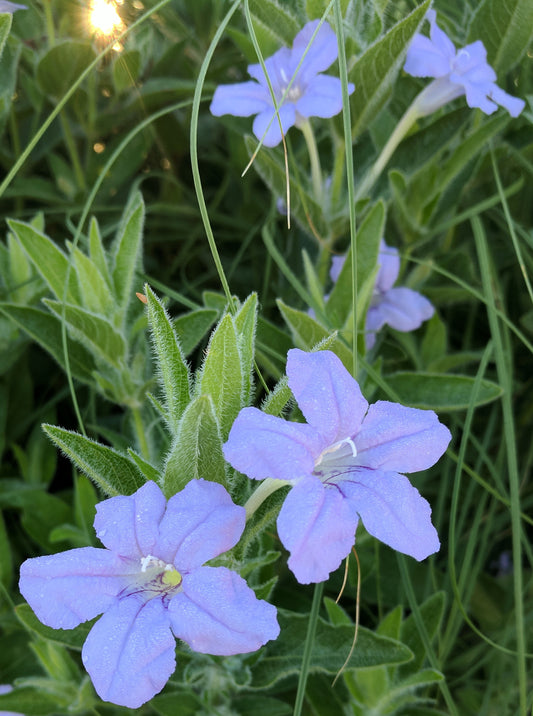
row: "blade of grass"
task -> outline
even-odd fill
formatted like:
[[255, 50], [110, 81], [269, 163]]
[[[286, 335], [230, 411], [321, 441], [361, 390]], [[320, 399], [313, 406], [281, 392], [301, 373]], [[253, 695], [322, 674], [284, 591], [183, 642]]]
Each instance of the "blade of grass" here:
[[526, 647], [523, 601], [523, 585], [521, 551], [521, 536], [519, 474], [517, 459], [513, 411], [512, 404], [512, 367], [505, 354], [503, 339], [495, 306], [494, 293], [495, 277], [490, 265], [490, 257], [483, 225], [479, 217], [473, 217], [472, 225], [481, 274], [482, 283], [486, 301], [488, 319], [495, 350], [495, 357], [498, 380], [504, 391], [502, 397], [503, 431], [506, 449], [511, 508], [511, 518], [515, 620], [517, 652], [516, 656], [520, 705], [519, 712], [522, 716], [526, 716], [527, 702]]

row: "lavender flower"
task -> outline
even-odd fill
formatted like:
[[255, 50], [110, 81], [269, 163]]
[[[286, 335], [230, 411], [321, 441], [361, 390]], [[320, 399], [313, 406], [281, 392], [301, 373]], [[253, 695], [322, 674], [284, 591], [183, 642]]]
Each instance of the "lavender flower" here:
[[450, 440], [450, 433], [433, 411], [415, 409], [382, 400], [369, 406], [358, 385], [335, 355], [328, 351], [309, 353], [294, 349], [288, 352], [287, 373], [290, 387], [307, 423], [293, 423], [264, 413], [255, 408], [244, 408], [237, 417], [224, 448], [225, 457], [234, 468], [254, 479], [274, 478], [292, 486], [278, 516], [277, 524], [280, 540], [291, 553], [288, 564], [300, 583], [322, 582], [338, 567], [353, 545], [356, 528], [360, 517], [368, 532], [393, 548], [421, 560], [439, 549], [439, 539], [430, 519], [431, 507], [402, 473], [423, 470], [433, 465], [444, 452]]
[[[294, 39], [292, 50], [284, 47], [266, 60], [265, 64], [279, 110], [279, 115], [284, 135], [292, 125], [300, 126], [311, 116], [330, 118], [342, 110], [342, 93], [340, 80], [336, 77], [320, 74], [336, 60], [338, 52], [336, 35], [327, 23], [322, 24], [304, 59], [302, 58], [319, 23], [316, 19], [306, 24]], [[246, 117], [256, 115], [253, 125], [253, 132], [267, 147], [274, 147], [281, 141], [282, 137], [269, 86], [260, 64], [253, 64], [248, 67], [248, 73], [256, 80], [230, 85], [222, 85], [216, 88], [210, 108], [211, 113], [216, 116], [227, 114]], [[349, 83], [348, 90], [350, 94], [355, 90], [354, 84]]]
[[497, 77], [495, 72], [486, 60], [487, 54], [482, 41], [477, 41], [457, 51], [453, 43], [444, 32], [436, 25], [436, 12], [430, 9], [426, 15], [430, 23], [430, 38], [416, 34], [408, 50], [404, 70], [415, 77], [431, 77], [436, 78], [419, 96], [416, 101], [417, 116], [424, 116], [435, 111], [450, 101], [464, 94], [469, 107], [477, 107], [487, 114], [492, 114], [497, 108], [498, 104], [504, 107], [512, 117], [519, 116], [525, 105], [524, 101], [508, 94], [495, 84]]
[[148, 482], [133, 495], [113, 497], [98, 504], [94, 524], [95, 530], [106, 549], [87, 547], [25, 561], [21, 567], [20, 590], [41, 621], [50, 627], [69, 629], [104, 612], [92, 628], [82, 650], [82, 659], [101, 698], [129, 708], [139, 707], [162, 689], [175, 668], [175, 637], [184, 640], [193, 650], [203, 653], [227, 655], [254, 651], [279, 633], [275, 608], [257, 597], [240, 576], [224, 567], [200, 566], [206, 561], [233, 547], [239, 539], [245, 524], [245, 509], [234, 504], [222, 485], [202, 480], [194, 480], [167, 502], [156, 482]]
[[[382, 238], [380, 245], [378, 260], [379, 267], [369, 309], [367, 313], [365, 329], [367, 333], [365, 337], [367, 349], [370, 350], [375, 345], [375, 335], [385, 324], [401, 332], [408, 332], [419, 328], [422, 323], [432, 317], [434, 313], [434, 308], [427, 298], [415, 291], [406, 287], [392, 288], [399, 275], [400, 263], [398, 249], [388, 246]], [[333, 282], [337, 281], [347, 256], [333, 256], [330, 272], [330, 276]]]
[[11, 2], [8, 0], [0, 0], [0, 13], [13, 13], [18, 10], [24, 9], [28, 9], [26, 5]]

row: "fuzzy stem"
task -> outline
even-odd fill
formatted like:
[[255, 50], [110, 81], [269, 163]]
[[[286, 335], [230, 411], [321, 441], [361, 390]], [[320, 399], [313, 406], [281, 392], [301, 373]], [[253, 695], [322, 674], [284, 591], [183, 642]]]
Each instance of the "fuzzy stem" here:
[[310, 122], [307, 120], [297, 126], [302, 132], [307, 145], [311, 168], [311, 173], [314, 197], [318, 204], [322, 205], [322, 198], [323, 190], [321, 166], [315, 138]]
[[247, 522], [268, 496], [285, 485], [290, 484], [288, 481], [278, 479], [266, 478], [259, 486], [250, 497], [244, 506], [246, 511], [246, 520]]
[[356, 193], [356, 200], [366, 196], [377, 180], [397, 147], [419, 116], [417, 105], [418, 96], [403, 115], [381, 152], [379, 157], [365, 177], [359, 187]]

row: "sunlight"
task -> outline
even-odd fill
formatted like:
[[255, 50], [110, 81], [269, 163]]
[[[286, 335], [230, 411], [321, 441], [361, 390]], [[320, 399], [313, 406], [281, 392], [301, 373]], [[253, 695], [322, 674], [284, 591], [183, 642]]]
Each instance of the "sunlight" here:
[[90, 14], [90, 22], [94, 31], [103, 36], [110, 36], [124, 29], [124, 24], [117, 11], [115, 2], [104, 0], [92, 0]]

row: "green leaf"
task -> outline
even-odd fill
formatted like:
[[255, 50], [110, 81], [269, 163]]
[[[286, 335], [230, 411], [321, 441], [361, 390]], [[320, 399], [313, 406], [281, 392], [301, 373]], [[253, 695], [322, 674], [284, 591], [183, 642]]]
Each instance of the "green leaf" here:
[[193, 479], [201, 478], [227, 486], [226, 470], [224, 457], [222, 451], [222, 440], [211, 397], [207, 395], [200, 395], [188, 405], [180, 421], [176, 435], [165, 465], [163, 476], [163, 491], [168, 498], [180, 491]]
[[138, 78], [141, 66], [141, 53], [137, 50], [130, 50], [118, 54], [113, 64], [113, 81], [116, 91], [119, 93], [135, 85]]
[[83, 645], [92, 626], [92, 623], [84, 623], [73, 629], [53, 629], [42, 624], [28, 604], [25, 603], [15, 606], [15, 614], [22, 624], [36, 634], [45, 639], [59, 643], [70, 648], [81, 650]]
[[56, 45], [47, 51], [37, 64], [36, 74], [38, 82], [44, 92], [55, 98], [59, 98], [63, 96], [86, 68], [95, 58], [94, 50], [90, 44], [77, 41], [68, 40]]
[[134, 294], [135, 271], [140, 268], [144, 219], [144, 203], [140, 192], [135, 192], [131, 198], [125, 210], [113, 244], [114, 256], [114, 268], [112, 274], [117, 304], [126, 319], [126, 310]]
[[478, 4], [471, 21], [468, 33], [468, 44], [480, 39], [486, 48], [488, 61], [495, 69], [506, 73], [513, 65], [517, 63], [526, 52], [533, 38], [533, 3], [529, 0], [483, 0]]
[[5, 523], [2, 512], [0, 509], [0, 582], [7, 588], [9, 588], [11, 583], [13, 567], [11, 549]]
[[354, 82], [356, 88], [351, 100], [351, 112], [354, 122], [352, 129], [352, 136], [359, 136], [375, 117], [388, 99], [404, 60], [408, 48], [414, 36], [419, 29], [432, 0], [426, 0], [404, 19], [396, 24], [379, 40], [365, 51], [363, 55], [358, 59], [349, 74], [350, 81]]
[[[425, 646], [419, 632], [413, 615], [411, 614], [402, 624], [400, 635], [400, 640], [411, 649], [414, 655], [414, 659], [407, 664], [402, 665], [398, 671], [400, 678], [404, 678], [413, 674], [420, 670], [424, 661], [427, 656]], [[443, 618], [445, 605], [445, 592], [439, 591], [428, 598], [419, 608], [421, 617], [425, 627], [428, 636], [431, 641], [435, 638]]]
[[251, 397], [252, 383], [252, 372], [253, 368], [255, 336], [257, 321], [257, 293], [251, 293], [234, 317], [234, 323], [237, 334], [237, 339], [241, 362], [243, 389], [243, 405], [248, 404]]
[[63, 300], [66, 280], [68, 274], [68, 289], [66, 293], [67, 301], [78, 302], [79, 296], [76, 281], [76, 274], [73, 267], [69, 268], [69, 259], [48, 236], [35, 228], [30, 224], [11, 219], [7, 223], [21, 244], [37, 270], [49, 287], [59, 300]]
[[221, 320], [213, 333], [209, 342], [197, 387], [198, 394], [207, 395], [211, 397], [222, 435], [225, 440], [239, 411], [244, 404], [243, 397], [243, 379], [240, 356], [235, 326], [231, 316], [227, 313]]
[[71, 304], [64, 305], [57, 301], [44, 298], [44, 302], [61, 320], [64, 315], [68, 330], [71, 336], [82, 344], [94, 357], [119, 369], [123, 366], [127, 353], [127, 344], [122, 334], [117, 331], [109, 320]]
[[47, 714], [63, 713], [73, 701], [75, 694], [74, 685], [49, 679], [39, 679], [38, 685], [32, 686], [21, 686], [6, 694], [0, 695], [0, 710], [24, 714], [28, 716], [43, 716]]
[[[59, 319], [49, 313], [36, 308], [16, 305], [7, 303], [0, 303], [0, 311], [22, 329], [43, 348], [52, 355], [61, 366], [65, 369], [61, 331], [61, 323]], [[79, 380], [89, 384], [93, 383], [92, 374], [95, 369], [94, 358], [82, 345], [67, 338], [68, 353], [71, 371], [73, 376]]]
[[[431, 373], [423, 373], [400, 372], [386, 376], [387, 383], [398, 396], [400, 401], [405, 404], [414, 407], [438, 411], [466, 410], [470, 404], [475, 379], [468, 376]], [[488, 380], [483, 379], [477, 397], [476, 406], [482, 405], [498, 399], [503, 393], [500, 386]]]
[[[256, 688], [266, 688], [287, 677], [300, 671], [308, 623], [308, 616], [279, 609], [278, 616], [281, 632], [277, 640], [269, 644], [261, 659], [254, 668], [252, 686]], [[354, 631], [353, 625], [333, 625], [320, 618], [318, 618], [315, 640], [311, 657], [310, 672], [320, 672], [334, 675], [341, 669], [350, 650]], [[378, 635], [363, 627], [359, 627], [357, 645], [346, 668], [347, 670], [380, 665], [404, 663], [412, 657], [412, 652], [404, 645], [397, 641]]]
[[[380, 243], [383, 236], [385, 223], [385, 206], [381, 200], [374, 205], [365, 218], [357, 233], [357, 275], [358, 297], [363, 295], [362, 290], [366, 283], [371, 283], [370, 292], [373, 288]], [[326, 313], [333, 326], [340, 329], [344, 326], [352, 310], [352, 285], [351, 252], [350, 247], [344, 264], [337, 281], [332, 290], [326, 306]]]
[[173, 327], [176, 334], [184, 355], [189, 356], [206, 335], [220, 314], [216, 309], [208, 308], [199, 308], [176, 318], [173, 322]]
[[140, 472], [142, 473], [147, 481], [150, 480], [159, 483], [160, 479], [160, 473], [158, 469], [135, 452], [132, 448], [128, 448], [127, 452], [130, 457], [135, 463]]
[[169, 427], [174, 434], [176, 430], [180, 419], [190, 400], [190, 379], [188, 367], [169, 317], [160, 301], [146, 283], [145, 285], [145, 293], [147, 297], [148, 318], [154, 347], [159, 381], [164, 393], [166, 414]]
[[103, 245], [102, 239], [97, 219], [94, 216], [91, 220], [89, 231], [89, 255], [91, 260], [105, 280], [109, 288], [111, 288], [112, 284], [108, 263], [107, 255]]
[[109, 287], [106, 281], [93, 261], [77, 248], [73, 250], [73, 262], [75, 267], [82, 303], [88, 311], [106, 316], [112, 315], [114, 308], [114, 300]]
[[3, 52], [6, 41], [11, 29], [12, 19], [12, 13], [0, 13], [0, 58]]
[[304, 350], [310, 350], [326, 339], [332, 338], [332, 342], [329, 349], [336, 353], [347, 369], [351, 371], [352, 361], [352, 355], [350, 350], [333, 334], [316, 321], [306, 313], [293, 308], [283, 303], [282, 299], [277, 299], [277, 304], [283, 318], [287, 324], [291, 331], [295, 345]]
[[126, 495], [132, 494], [145, 483], [144, 478], [135, 465], [129, 459], [112, 448], [101, 444], [77, 433], [60, 428], [55, 426], [44, 424], [43, 429], [55, 444], [60, 448], [76, 467], [89, 477], [107, 496]]
[[274, 0], [250, 0], [249, 5], [252, 16], [255, 20], [260, 22], [270, 33], [275, 35], [279, 40], [280, 44], [291, 48], [295, 35], [301, 30], [301, 26], [297, 18], [279, 3]]
[[179, 690], [171, 693], [164, 693], [156, 696], [150, 700], [150, 705], [156, 712], [162, 716], [196, 716], [202, 711], [202, 703], [196, 695], [192, 692]]

